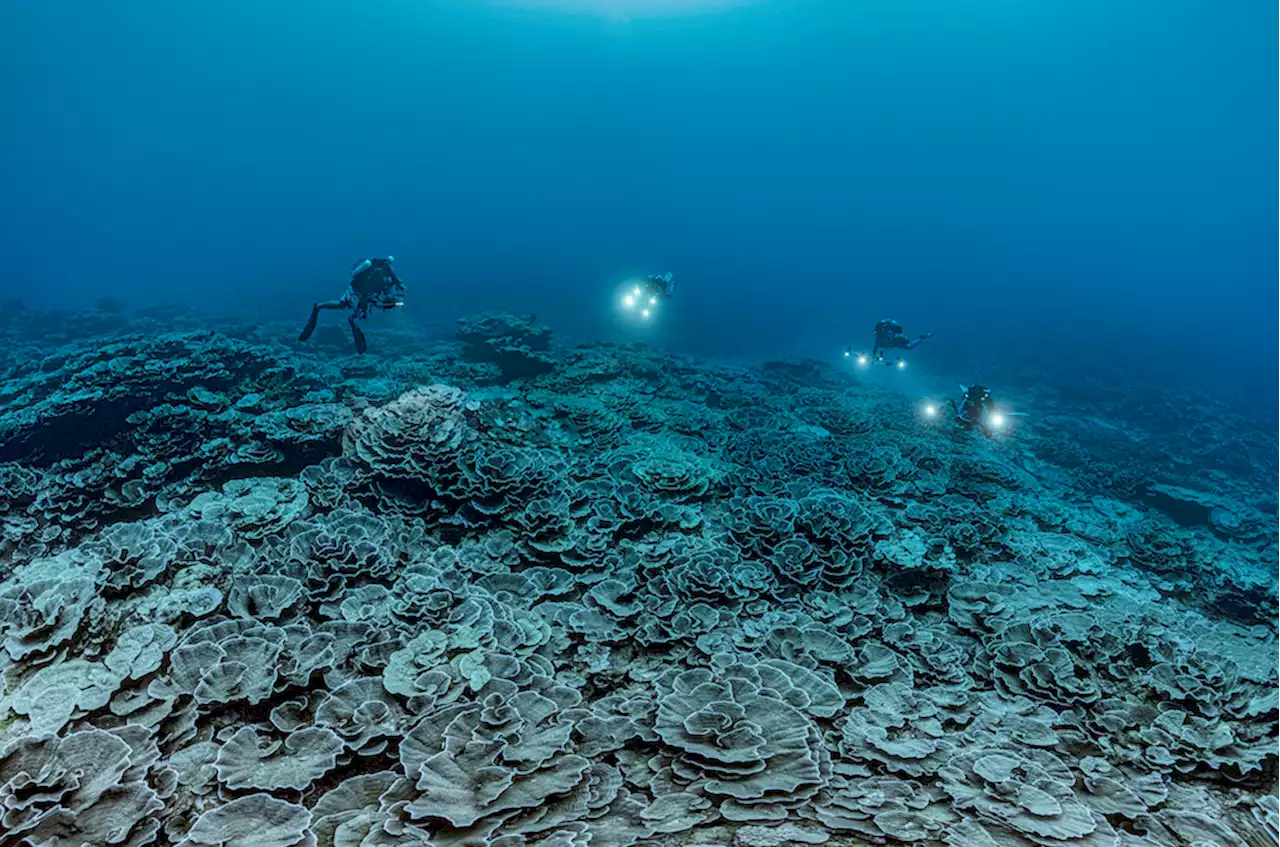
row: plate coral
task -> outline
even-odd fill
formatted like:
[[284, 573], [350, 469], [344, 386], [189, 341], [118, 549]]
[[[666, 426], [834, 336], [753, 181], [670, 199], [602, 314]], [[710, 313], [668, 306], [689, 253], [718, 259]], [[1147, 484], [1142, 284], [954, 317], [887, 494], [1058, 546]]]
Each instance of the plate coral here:
[[[305, 352], [270, 325], [196, 323], [196, 315], [159, 311], [8, 317], [0, 377], [0, 844], [219, 847], [618, 847], [629, 845], [905, 844], [932, 847], [1229, 847], [1277, 843], [1276, 442], [1170, 397], [1159, 427], [1132, 411], [1124, 439], [1044, 397], [1039, 420], [1008, 439], [988, 440], [922, 420], [908, 401], [815, 362], [729, 367], [631, 345], [562, 346], [533, 318], [490, 313], [463, 321], [454, 344], [389, 331], [369, 357], [348, 357], [342, 333], [321, 330]], [[1167, 416], [1191, 416], [1171, 433]]]

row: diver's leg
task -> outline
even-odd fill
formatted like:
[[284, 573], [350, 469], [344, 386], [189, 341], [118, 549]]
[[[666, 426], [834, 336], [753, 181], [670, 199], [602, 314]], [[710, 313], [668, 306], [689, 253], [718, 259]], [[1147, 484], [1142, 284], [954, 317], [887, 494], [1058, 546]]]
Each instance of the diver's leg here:
[[313, 304], [309, 318], [298, 337], [298, 342], [304, 342], [308, 340], [313, 333], [316, 327], [319, 313], [319, 304]]
[[905, 344], [905, 349], [913, 349], [923, 341], [933, 336], [934, 332], [921, 334], [914, 339]]
[[354, 315], [348, 319], [356, 349], [359, 354], [364, 354], [367, 349], [367, 343], [364, 334], [357, 324]]
[[327, 310], [344, 308], [347, 304], [344, 298], [344, 300], [322, 302], [313, 304], [310, 316], [307, 322], [299, 336], [298, 340], [304, 342], [308, 340], [315, 330], [320, 310]]

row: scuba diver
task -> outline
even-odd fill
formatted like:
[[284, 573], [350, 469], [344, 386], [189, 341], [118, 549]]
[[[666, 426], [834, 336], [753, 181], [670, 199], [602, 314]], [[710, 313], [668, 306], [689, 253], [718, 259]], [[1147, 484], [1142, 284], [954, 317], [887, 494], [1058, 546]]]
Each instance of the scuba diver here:
[[857, 365], [866, 366], [872, 362], [900, 369], [906, 367], [906, 362], [900, 355], [895, 361], [885, 361], [884, 352], [890, 349], [912, 350], [924, 340], [933, 336], [932, 332], [919, 335], [914, 339], [908, 339], [904, 333], [901, 325], [894, 320], [885, 319], [878, 322], [873, 329], [875, 338], [871, 354], [854, 353], [852, 346], [846, 349], [844, 357], [856, 357]]
[[649, 285], [650, 290], [656, 290], [663, 297], [672, 297], [676, 292], [676, 278], [672, 274], [670, 270], [666, 274], [654, 275], [645, 280]]
[[994, 432], [1007, 428], [1009, 418], [1025, 417], [1024, 413], [1018, 413], [1003, 411], [997, 407], [989, 389], [979, 384], [969, 387], [961, 386], [962, 396], [959, 405], [953, 400], [949, 400], [954, 416], [954, 421], [957, 427], [969, 430], [979, 429], [985, 434], [990, 435]]
[[674, 292], [675, 282], [671, 271], [661, 275], [649, 275], [642, 283], [643, 294], [647, 295], [651, 298], [657, 297], [670, 298]]
[[956, 424], [962, 428], [971, 429], [975, 427], [985, 427], [985, 417], [989, 414], [994, 414], [994, 401], [989, 390], [985, 386], [975, 385], [967, 388], [961, 385], [963, 394], [959, 405], [953, 400], [948, 400], [953, 411]]
[[320, 310], [341, 309], [352, 309], [348, 319], [357, 352], [363, 354], [367, 349], [366, 338], [356, 322], [368, 317], [372, 309], [389, 310], [403, 306], [405, 287], [393, 268], [394, 257], [388, 256], [384, 258], [366, 258], [352, 268], [349, 289], [340, 300], [314, 303], [308, 321], [297, 339], [302, 342], [307, 341], [315, 330]]
[[643, 280], [636, 283], [623, 297], [623, 306], [629, 309], [637, 309], [640, 316], [647, 319], [651, 314], [651, 308], [656, 306], [660, 299], [666, 299], [672, 297], [674, 293], [675, 281], [671, 272], [659, 275], [650, 275]]
[[889, 349], [899, 349], [910, 350], [914, 348], [925, 339], [932, 337], [932, 332], [919, 335], [914, 339], [908, 339], [904, 333], [902, 326], [894, 320], [885, 319], [878, 322], [874, 329], [875, 339], [871, 356], [877, 361], [883, 361], [883, 351]]

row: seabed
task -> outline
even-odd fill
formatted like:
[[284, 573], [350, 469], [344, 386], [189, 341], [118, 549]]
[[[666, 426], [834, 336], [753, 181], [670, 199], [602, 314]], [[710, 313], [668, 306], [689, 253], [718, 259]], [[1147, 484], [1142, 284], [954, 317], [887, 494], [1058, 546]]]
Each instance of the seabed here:
[[75, 314], [5, 311], [0, 335], [0, 845], [210, 847], [624, 847], [628, 845], [921, 845], [925, 847], [1257, 847], [1277, 844], [1276, 430], [1262, 434], [1204, 398], [1122, 396], [1089, 412], [1131, 416], [1119, 427], [1080, 417], [1080, 406], [1042, 395], [1019, 431], [991, 440], [922, 416], [914, 401], [862, 382], [838, 361], [726, 367], [635, 345], [559, 346], [534, 319], [493, 313], [463, 320], [454, 339], [370, 325], [370, 355], [351, 356], [344, 327], [322, 327], [308, 346], [286, 343], [296, 326], [210, 320], [183, 310], [126, 311], [111, 303]]

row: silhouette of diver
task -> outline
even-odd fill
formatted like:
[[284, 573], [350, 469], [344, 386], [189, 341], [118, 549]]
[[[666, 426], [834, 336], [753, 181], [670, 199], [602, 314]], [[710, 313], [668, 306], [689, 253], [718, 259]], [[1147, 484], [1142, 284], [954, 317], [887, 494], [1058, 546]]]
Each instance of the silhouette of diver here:
[[405, 287], [393, 268], [394, 257], [388, 256], [384, 258], [366, 258], [352, 268], [348, 291], [339, 300], [314, 303], [308, 321], [297, 339], [303, 343], [314, 333], [320, 310], [351, 309], [348, 319], [357, 353], [364, 354], [367, 349], [366, 338], [356, 322], [368, 317], [372, 309], [389, 310], [403, 306]]
[[911, 350], [924, 340], [931, 337], [933, 333], [922, 334], [913, 339], [908, 339], [899, 323], [890, 319], [885, 319], [878, 322], [874, 327], [875, 339], [872, 351], [872, 358], [878, 361], [883, 360], [883, 351], [889, 349], [900, 349]]

